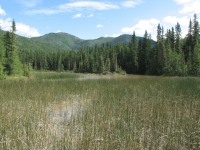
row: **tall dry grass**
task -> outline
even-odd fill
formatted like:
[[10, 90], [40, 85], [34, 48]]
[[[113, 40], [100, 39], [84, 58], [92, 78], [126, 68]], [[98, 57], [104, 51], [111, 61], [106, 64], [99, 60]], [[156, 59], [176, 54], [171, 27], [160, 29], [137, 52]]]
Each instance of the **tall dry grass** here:
[[154, 77], [136, 76], [130, 76], [116, 77], [112, 79], [84, 80], [77, 80], [78, 76], [64, 73], [60, 74], [56, 73], [37, 73], [35, 78], [30, 79], [8, 80], [0, 81], [0, 149], [60, 149], [143, 149], [183, 149], [200, 149], [200, 82], [199, 78]]

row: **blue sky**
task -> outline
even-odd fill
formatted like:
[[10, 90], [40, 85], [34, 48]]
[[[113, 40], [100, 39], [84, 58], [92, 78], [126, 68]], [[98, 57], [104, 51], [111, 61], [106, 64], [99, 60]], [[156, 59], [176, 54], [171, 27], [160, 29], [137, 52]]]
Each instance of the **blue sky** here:
[[189, 19], [192, 18], [195, 12], [199, 18], [200, 16], [200, 0], [100, 0], [29, 0], [0, 0], [0, 25], [3, 30], [10, 30], [12, 19], [15, 20], [17, 27], [17, 34], [27, 37], [41, 36], [48, 33], [65, 32], [76, 36], [83, 39], [95, 39], [101, 37], [115, 37], [124, 34], [132, 34], [134, 30], [137, 36], [143, 36], [146, 29], [150, 35], [151, 34], [153, 39], [156, 40], [156, 31], [158, 23], [164, 26], [165, 30], [175, 26], [178, 21], [182, 29], [182, 36], [184, 37], [188, 29]]

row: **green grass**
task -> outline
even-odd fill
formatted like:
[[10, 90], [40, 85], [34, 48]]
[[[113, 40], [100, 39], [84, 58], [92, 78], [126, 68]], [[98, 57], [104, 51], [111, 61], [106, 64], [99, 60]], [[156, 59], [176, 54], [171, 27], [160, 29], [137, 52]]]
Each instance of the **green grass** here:
[[[145, 149], [200, 149], [200, 78], [157, 77], [141, 76], [119, 76], [112, 79], [86, 80], [75, 80], [80, 76], [76, 74], [61, 73], [37, 72], [33, 79], [5, 80], [0, 81], [0, 149], [107, 149], [134, 149], [138, 150]], [[72, 107], [77, 106], [82, 113], [79, 115], [70, 119], [56, 120], [52, 120], [62, 114], [56, 113]]]
[[33, 77], [35, 77], [37, 79], [48, 79], [53, 80], [66, 79], [64, 80], [69, 79], [75, 79], [79, 77], [80, 75], [72, 73], [67, 72], [69, 73], [63, 72], [59, 73], [55, 72], [51, 72], [47, 71], [48, 72], [34, 72]]

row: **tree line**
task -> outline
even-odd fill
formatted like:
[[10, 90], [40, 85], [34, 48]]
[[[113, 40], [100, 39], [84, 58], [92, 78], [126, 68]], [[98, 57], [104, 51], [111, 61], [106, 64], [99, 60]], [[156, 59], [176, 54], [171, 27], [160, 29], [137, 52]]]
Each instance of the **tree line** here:
[[100, 46], [88, 47], [83, 47], [78, 51], [66, 51], [48, 52], [40, 50], [33, 51], [23, 50], [16, 51], [15, 42], [15, 32], [14, 23], [12, 26], [12, 30], [4, 35], [4, 45], [5, 53], [0, 52], [0, 72], [9, 75], [16, 74], [20, 72], [19, 68], [21, 63], [22, 72], [26, 75], [28, 74], [28, 70], [32, 69], [37, 70], [49, 70], [61, 72], [64, 71], [72, 71], [82, 73], [101, 73], [105, 74], [114, 72], [119, 73], [137, 74], [146, 75], [158, 75], [181, 76], [185, 76], [189, 75], [196, 76], [200, 75], [200, 46], [199, 25], [196, 14], [195, 14], [193, 18], [189, 23], [188, 34], [182, 39], [181, 32], [181, 26], [178, 22], [176, 26], [166, 30], [166, 33], [163, 28], [159, 23], [157, 27], [157, 43], [155, 47], [152, 44], [151, 36], [146, 30], [143, 38], [138, 41], [135, 32], [133, 32], [132, 39], [127, 46], [123, 43], [115, 45], [110, 45], [106, 43]]

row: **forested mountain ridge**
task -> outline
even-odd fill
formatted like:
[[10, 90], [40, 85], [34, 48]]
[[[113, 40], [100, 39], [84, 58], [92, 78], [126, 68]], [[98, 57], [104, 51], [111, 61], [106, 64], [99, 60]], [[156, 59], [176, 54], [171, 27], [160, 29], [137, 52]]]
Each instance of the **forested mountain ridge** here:
[[[115, 38], [113, 37], [101, 37], [96, 39], [84, 40], [70, 34], [61, 32], [59, 33], [50, 33], [43, 36], [38, 37], [28, 38], [18, 35], [16, 35], [16, 45], [18, 50], [32, 50], [30, 51], [40, 50], [48, 52], [55, 52], [59, 50], [63, 51], [70, 50], [79, 50], [83, 47], [93, 47], [96, 45], [101, 46], [102, 44], [106, 44], [115, 45], [121, 43], [123, 43], [127, 45], [130, 43], [132, 36], [132, 35], [125, 34]], [[2, 30], [0, 30], [0, 31], [3, 36], [6, 32]], [[156, 43], [156, 42], [152, 40], [152, 43], [155, 47]], [[137, 37], [137, 39], [138, 41], [144, 37]]]
[[[64, 51], [67, 49], [63, 49], [59, 47], [55, 46], [45, 43], [40, 42], [38, 41], [32, 40], [32, 39], [20, 36], [17, 36], [17, 41], [16, 45], [18, 48], [18, 50], [33, 50], [31, 51], [40, 50], [50, 52], [54, 52], [59, 50]], [[68, 48], [67, 50], [69, 50]]]
[[[123, 43], [127, 45], [130, 43], [132, 36], [132, 35], [125, 34], [121, 35], [120, 36], [115, 38], [113, 37], [101, 37], [96, 39], [84, 40], [77, 37], [73, 35], [66, 33], [61, 32], [59, 33], [50, 33], [43, 36], [38, 37], [28, 38], [18, 35], [16, 35], [16, 45], [18, 50], [32, 50], [30, 51], [40, 50], [48, 52], [55, 52], [59, 50], [63, 51], [70, 50], [79, 50], [83, 47], [93, 47], [96, 45], [101, 46], [102, 44], [106, 44], [115, 45], [121, 43]], [[6, 32], [2, 30], [0, 30], [0, 31], [3, 36]], [[154, 46], [156, 45], [156, 42], [152, 40], [153, 47]], [[138, 41], [144, 37], [137, 37], [137, 39]]]
[[43, 43], [51, 45], [56, 47], [61, 48], [68, 50], [76, 49], [77, 51], [77, 44], [83, 41], [83, 40], [79, 38], [74, 36], [67, 33], [59, 32], [61, 33], [50, 33], [43, 36], [38, 37], [34, 37], [30, 39], [36, 41]]
[[[122, 35], [116, 38], [102, 37], [95, 40], [83, 40], [81, 39], [66, 33], [53, 33], [43, 36], [43, 37], [48, 44], [43, 43], [45, 47], [38, 46], [40, 42], [36, 43], [33, 39], [28, 39], [15, 35], [16, 29], [14, 19], [11, 31], [7, 31], [4, 35], [0, 34], [1, 39], [0, 42], [0, 76], [20, 74], [23, 68], [23, 74], [27, 76], [28, 73], [31, 68], [35, 70], [48, 70], [61, 72], [62, 71], [71, 71], [83, 73], [123, 73], [147, 75], [159, 75], [182, 76], [200, 76], [200, 26], [195, 13], [193, 18], [189, 23], [188, 34], [183, 38], [181, 35], [181, 26], [178, 22], [175, 26], [165, 32], [164, 27], [158, 24], [157, 29], [157, 42], [155, 46], [153, 46], [151, 36], [146, 30], [144, 36], [138, 40], [138, 38], [134, 31], [132, 35]], [[68, 49], [61, 46], [68, 44], [72, 46], [75, 45], [82, 45], [79, 50]], [[55, 46], [54, 51], [50, 51], [51, 46]], [[62, 52], [59, 48], [66, 49]], [[33, 42], [31, 47], [29, 42]]]
[[[16, 45], [18, 50], [22, 50], [33, 51], [39, 50], [51, 52], [55, 52], [59, 50], [64, 51], [65, 49], [60, 48], [49, 44], [40, 42], [38, 41], [32, 40], [32, 39], [17, 35], [16, 36]], [[6, 32], [2, 30], [0, 30], [0, 34], [3, 35], [5, 35]]]
[[[129, 44], [132, 38], [132, 35], [125, 34], [121, 35], [120, 36], [115, 38], [113, 37], [101, 37], [96, 39], [84, 40], [70, 34], [61, 32], [59, 33], [50, 33], [43, 36], [30, 38], [31, 39], [54, 46], [55, 46], [59, 48], [70, 50], [80, 50], [82, 46], [83, 47], [93, 47], [96, 45], [100, 46], [107, 43], [111, 45], [115, 45], [121, 43], [123, 43], [127, 45]], [[138, 41], [144, 37], [137, 37]], [[154, 47], [156, 42], [152, 40], [152, 45], [153, 43]]]

